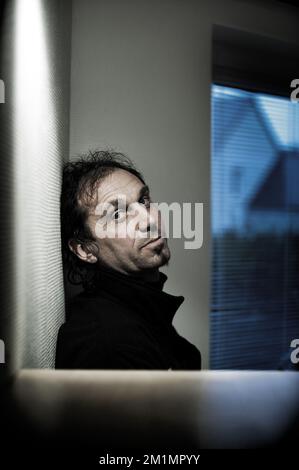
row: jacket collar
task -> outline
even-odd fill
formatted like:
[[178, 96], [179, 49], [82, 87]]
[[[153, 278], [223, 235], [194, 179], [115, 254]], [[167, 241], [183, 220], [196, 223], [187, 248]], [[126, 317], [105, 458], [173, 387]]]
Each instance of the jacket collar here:
[[124, 274], [111, 269], [100, 267], [95, 278], [94, 288], [95, 292], [99, 294], [106, 293], [111, 297], [139, 313], [144, 316], [153, 323], [161, 323], [171, 324], [174, 316], [176, 312], [184, 300], [184, 296], [178, 296], [172, 295], [163, 291], [163, 286], [168, 278], [164, 273], [160, 272], [158, 281], [154, 282], [147, 282], [139, 278]]

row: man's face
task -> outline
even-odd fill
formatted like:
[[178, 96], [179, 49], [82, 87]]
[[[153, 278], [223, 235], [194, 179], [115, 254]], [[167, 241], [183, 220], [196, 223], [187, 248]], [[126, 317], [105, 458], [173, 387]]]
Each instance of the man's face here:
[[[87, 219], [87, 223], [91, 230], [97, 245], [99, 254], [98, 259], [100, 263], [126, 274], [143, 273], [157, 270], [161, 266], [168, 263], [170, 256], [167, 240], [162, 234], [161, 215], [157, 209], [150, 205], [151, 200], [148, 187], [143, 184], [136, 176], [127, 171], [121, 169], [117, 169], [100, 181], [97, 191], [97, 204], [96, 209], [91, 210]], [[118, 237], [112, 236], [117, 231]]]

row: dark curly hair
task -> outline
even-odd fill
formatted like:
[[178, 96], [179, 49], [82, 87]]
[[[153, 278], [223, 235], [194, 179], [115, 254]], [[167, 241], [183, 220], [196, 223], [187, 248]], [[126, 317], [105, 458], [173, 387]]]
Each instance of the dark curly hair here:
[[61, 197], [61, 229], [63, 262], [65, 275], [70, 283], [76, 285], [82, 285], [85, 291], [92, 287], [94, 278], [98, 265], [82, 261], [69, 249], [68, 242], [73, 239], [94, 253], [96, 249], [95, 240], [89, 228], [86, 223], [89, 209], [94, 205], [94, 197], [99, 181], [117, 169], [122, 169], [131, 173], [136, 176], [145, 184], [142, 174], [136, 169], [132, 161], [124, 154], [113, 151], [105, 150], [103, 151], [95, 150], [79, 156], [76, 160], [68, 162], [63, 166], [63, 175]]

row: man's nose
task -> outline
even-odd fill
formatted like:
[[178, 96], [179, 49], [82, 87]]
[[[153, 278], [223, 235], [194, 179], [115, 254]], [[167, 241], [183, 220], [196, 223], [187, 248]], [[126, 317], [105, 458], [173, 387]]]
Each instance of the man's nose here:
[[137, 229], [141, 232], [144, 233], [149, 233], [154, 235], [152, 236], [157, 236], [159, 229], [159, 215], [152, 205], [151, 204], [150, 208], [146, 208], [144, 205], [140, 205], [139, 210], [139, 221]]

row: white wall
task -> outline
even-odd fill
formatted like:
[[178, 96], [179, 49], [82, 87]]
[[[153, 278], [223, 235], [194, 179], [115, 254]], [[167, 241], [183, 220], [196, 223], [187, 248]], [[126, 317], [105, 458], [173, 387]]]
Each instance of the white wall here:
[[112, 147], [128, 154], [142, 170], [152, 189], [154, 198], [161, 201], [204, 202], [204, 244], [200, 250], [184, 250], [182, 240], [171, 241], [172, 259], [169, 267], [164, 270], [170, 277], [165, 290], [172, 293], [185, 295], [185, 301], [175, 318], [175, 324], [179, 332], [200, 347], [203, 357], [203, 365], [206, 369], [209, 364], [209, 312], [211, 248], [210, 239], [210, 105], [212, 25], [218, 24], [288, 40], [296, 40], [299, 22], [292, 9], [288, 10], [278, 4], [273, 6], [271, 2], [219, 0], [73, 0], [73, 33], [72, 52], [70, 148], [71, 156], [90, 148]]

